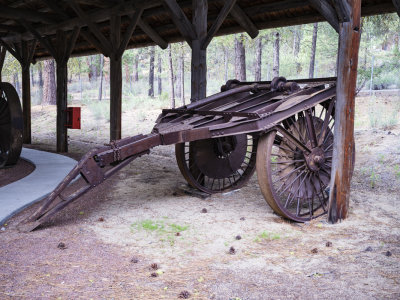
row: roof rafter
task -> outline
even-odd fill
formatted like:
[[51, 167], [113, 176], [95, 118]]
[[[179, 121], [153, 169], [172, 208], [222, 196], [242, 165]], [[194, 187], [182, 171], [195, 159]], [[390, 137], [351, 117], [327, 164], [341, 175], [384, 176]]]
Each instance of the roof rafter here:
[[255, 38], [259, 34], [259, 30], [253, 22], [242, 9], [237, 4], [231, 9], [230, 13], [232, 16], [241, 27], [248, 33], [251, 38]]
[[168, 43], [151, 27], [148, 23], [141, 19], [139, 19], [138, 25], [160, 48], [165, 49], [168, 47]]
[[396, 9], [397, 13], [399, 16], [400, 18], [400, 0], [392, 0], [393, 3]]
[[337, 14], [335, 10], [329, 3], [327, 0], [308, 0], [312, 7], [316, 9], [326, 20], [335, 30], [337, 32], [339, 32], [339, 22]]
[[169, 12], [173, 21], [189, 45], [191, 45], [192, 40], [196, 40], [197, 36], [192, 24], [176, 1], [177, 0], [164, 0], [165, 6]]
[[227, 0], [224, 5], [219, 14], [217, 18], [214, 22], [210, 29], [207, 33], [206, 37], [202, 43], [201, 47], [202, 49], [206, 49], [214, 36], [219, 29], [229, 13], [233, 7], [236, 3], [237, 0]]

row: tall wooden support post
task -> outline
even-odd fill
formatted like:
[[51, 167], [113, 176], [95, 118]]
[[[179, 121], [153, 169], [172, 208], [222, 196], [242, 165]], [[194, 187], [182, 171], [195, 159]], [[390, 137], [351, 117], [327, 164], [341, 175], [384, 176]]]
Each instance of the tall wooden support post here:
[[191, 74], [191, 101], [194, 102], [206, 97], [207, 83], [207, 64], [206, 57], [207, 47], [202, 48], [203, 42], [207, 35], [207, 24], [208, 2], [207, 0], [193, 0], [193, 20], [192, 20], [195, 33], [196, 39], [192, 41], [192, 51]]
[[[118, 51], [113, 51], [110, 57], [110, 140], [114, 140], [121, 139], [121, 125], [122, 103], [122, 58], [123, 50], [120, 54]], [[111, 16], [111, 37], [112, 49], [118, 49], [120, 44], [121, 36], [120, 26], [121, 22], [121, 16]]]
[[27, 144], [31, 144], [32, 140], [31, 133], [31, 94], [30, 83], [31, 85], [30, 78], [30, 68], [31, 62], [29, 56], [29, 49], [28, 45], [26, 41], [22, 41], [21, 46], [21, 54], [22, 62], [21, 60], [22, 78], [22, 96], [23, 118], [23, 143]]
[[23, 115], [23, 142], [27, 144], [31, 144], [31, 103], [30, 80], [30, 66], [36, 47], [37, 43], [35, 39], [30, 45], [27, 41], [23, 41], [19, 44], [9, 44], [0, 39], [0, 44], [3, 46], [0, 55], [0, 65], [1, 69], [4, 62], [4, 58], [3, 54], [5, 55], [4, 49], [8, 50], [19, 62], [21, 66], [22, 72], [22, 93]]
[[66, 35], [64, 31], [58, 30], [56, 34], [56, 54], [55, 58], [56, 62], [56, 81], [57, 87], [56, 94], [57, 116], [57, 123], [56, 128], [57, 142], [56, 146], [57, 152], [68, 152], [68, 137], [66, 123], [66, 114], [68, 102], [67, 99], [67, 82], [68, 74], [67, 67], [68, 57], [65, 56], [67, 46]]
[[6, 53], [6, 49], [4, 47], [0, 46], [0, 83], [2, 80], [2, 71], [5, 59]]
[[347, 21], [340, 23], [339, 32], [338, 68], [337, 91], [337, 95], [335, 111], [335, 132], [332, 167], [332, 174], [329, 205], [328, 210], [328, 218], [329, 222], [334, 223], [347, 217], [349, 205], [350, 185], [353, 167], [354, 135], [354, 119], [355, 97], [359, 45], [360, 41], [360, 24], [361, 0], [342, 0], [342, 3], [349, 13], [349, 17]]

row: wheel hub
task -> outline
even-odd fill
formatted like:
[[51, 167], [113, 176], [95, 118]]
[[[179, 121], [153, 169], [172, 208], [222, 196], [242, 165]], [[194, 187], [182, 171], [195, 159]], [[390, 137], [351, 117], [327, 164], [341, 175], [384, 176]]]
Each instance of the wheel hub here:
[[312, 149], [311, 153], [307, 155], [308, 154], [304, 154], [305, 160], [306, 160], [306, 164], [309, 170], [315, 172], [319, 171], [322, 165], [325, 161], [325, 154], [323, 150], [319, 147], [315, 147], [317, 148]]

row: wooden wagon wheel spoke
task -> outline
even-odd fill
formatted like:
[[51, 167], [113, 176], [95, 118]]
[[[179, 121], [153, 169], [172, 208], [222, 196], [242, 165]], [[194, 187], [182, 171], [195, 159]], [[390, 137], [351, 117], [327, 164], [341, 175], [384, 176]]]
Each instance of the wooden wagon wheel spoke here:
[[250, 135], [242, 134], [240, 135], [211, 139], [200, 140], [183, 144], [176, 144], [176, 158], [181, 172], [190, 185], [202, 191], [209, 193], [218, 193], [240, 188], [250, 179], [255, 170], [257, 142], [258, 138]]
[[330, 126], [333, 122], [334, 116], [334, 100], [329, 100], [303, 112], [298, 113], [295, 122], [288, 121], [260, 138], [257, 153], [257, 173], [261, 190], [266, 200], [277, 214], [293, 220], [303, 222], [315, 218], [327, 212], [328, 195], [327, 190], [330, 180], [333, 140], [334, 136]]

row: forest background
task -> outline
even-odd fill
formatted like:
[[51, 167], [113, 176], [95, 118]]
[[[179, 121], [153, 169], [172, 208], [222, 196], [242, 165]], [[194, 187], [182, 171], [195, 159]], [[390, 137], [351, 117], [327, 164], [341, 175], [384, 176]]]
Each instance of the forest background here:
[[[289, 79], [327, 77], [336, 76], [336, 64], [338, 44], [338, 35], [328, 23], [323, 22], [261, 31], [258, 37], [253, 40], [245, 34], [237, 34], [214, 38], [207, 50], [207, 95], [218, 92], [221, 86], [229, 79], [235, 79], [251, 81], [270, 80], [276, 76], [283, 76]], [[165, 107], [179, 106], [190, 101], [190, 68], [191, 52], [189, 46], [183, 42], [169, 45], [168, 49], [163, 50], [155, 46], [125, 51], [122, 61], [123, 67], [123, 104], [135, 99], [134, 103], [143, 103], [154, 98]], [[362, 18], [362, 32], [359, 59], [357, 91], [363, 90], [400, 89], [400, 20], [396, 13]], [[70, 103], [85, 105], [100, 105], [104, 107], [103, 113], [108, 119], [109, 79], [109, 58], [99, 55], [70, 58], [68, 65], [68, 98]], [[32, 105], [54, 105], [56, 100], [55, 60], [38, 61], [31, 68]], [[7, 54], [1, 80], [11, 82], [21, 95], [21, 71], [19, 63], [9, 54]]]

